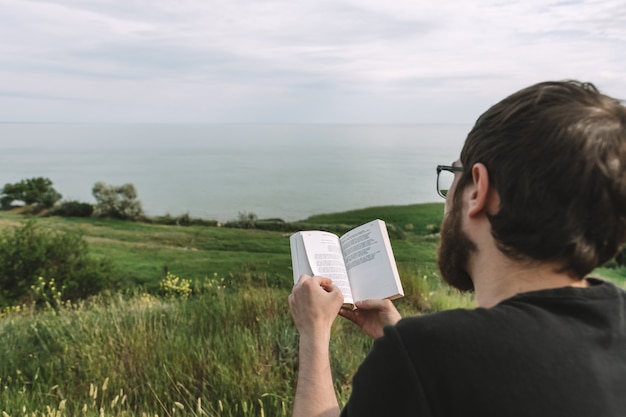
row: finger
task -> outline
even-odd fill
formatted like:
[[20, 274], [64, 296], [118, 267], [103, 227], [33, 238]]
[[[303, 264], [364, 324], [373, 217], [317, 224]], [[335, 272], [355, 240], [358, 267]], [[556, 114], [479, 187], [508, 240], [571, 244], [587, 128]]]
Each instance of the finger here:
[[339, 311], [339, 315], [351, 321], [356, 323], [356, 319], [357, 319], [355, 311], [345, 308], [341, 308]]
[[296, 284], [296, 285], [300, 285], [304, 282], [314, 277], [304, 274], [302, 274], [299, 278]]
[[301, 277], [298, 284], [293, 290], [296, 291], [300, 288], [307, 288], [310, 290], [314, 290], [322, 288], [323, 290], [332, 285], [332, 280], [319, 276], [305, 276], [307, 275]]
[[344, 301], [344, 297], [343, 294], [340, 289], [336, 286], [332, 284], [330, 284], [321, 288], [325, 289], [324, 290], [336, 299], [337, 303], [339, 303], [338, 308], [338, 312], [342, 309], [340, 308]]
[[390, 309], [391, 300], [385, 299], [369, 299], [365, 300], [356, 302], [357, 308], [364, 310], [377, 310], [381, 311]]
[[321, 276], [315, 276], [312, 278], [316, 279], [320, 286], [325, 287], [331, 287], [332, 285], [332, 280], [329, 278]]
[[317, 276], [313, 275], [311, 276], [304, 274], [302, 275], [301, 275], [297, 283], [296, 282], [296, 286], [300, 286], [311, 280], [319, 285], [323, 287], [329, 286], [332, 284], [332, 280], [329, 278], [321, 276]]

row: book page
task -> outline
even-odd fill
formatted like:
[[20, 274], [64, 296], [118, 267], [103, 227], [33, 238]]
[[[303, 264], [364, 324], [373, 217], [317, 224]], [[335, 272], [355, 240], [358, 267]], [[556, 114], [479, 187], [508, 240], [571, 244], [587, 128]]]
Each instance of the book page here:
[[350, 277], [350, 283], [354, 300], [358, 301], [368, 299], [396, 298], [402, 296], [403, 292], [385, 224], [380, 219], [355, 228], [340, 238], [347, 272]]
[[338, 287], [344, 296], [344, 304], [353, 304], [352, 290], [351, 291], [338, 237], [331, 233], [319, 231], [305, 231], [300, 233], [309, 263], [311, 269], [314, 275], [323, 276], [332, 279], [334, 285]]
[[292, 264], [293, 275], [294, 281], [294, 285], [296, 285], [301, 275], [314, 275], [310, 267], [300, 233], [296, 233], [290, 236], [290, 241]]

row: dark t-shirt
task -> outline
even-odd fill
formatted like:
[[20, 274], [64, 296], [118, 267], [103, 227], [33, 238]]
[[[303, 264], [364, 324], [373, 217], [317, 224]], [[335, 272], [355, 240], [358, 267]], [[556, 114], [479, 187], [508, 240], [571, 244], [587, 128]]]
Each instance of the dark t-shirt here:
[[538, 416], [597, 417], [626, 416], [626, 292], [610, 283], [591, 279], [589, 288], [570, 287], [519, 294], [489, 309], [451, 310], [426, 316], [403, 319], [395, 327], [386, 327], [384, 336], [376, 340], [372, 349], [354, 377], [352, 394], [342, 414], [346, 416], [386, 415], [393, 416]]

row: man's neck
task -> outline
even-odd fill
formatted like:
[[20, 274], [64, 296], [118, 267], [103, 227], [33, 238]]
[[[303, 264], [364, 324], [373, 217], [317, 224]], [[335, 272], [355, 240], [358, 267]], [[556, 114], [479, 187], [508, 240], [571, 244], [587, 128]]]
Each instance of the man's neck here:
[[487, 308], [492, 307], [503, 301], [520, 293], [571, 286], [578, 287], [588, 287], [587, 281], [562, 272], [558, 272], [558, 265], [553, 263], [527, 262], [517, 262], [510, 260], [500, 252], [488, 257], [479, 255], [474, 259], [472, 276], [474, 284], [476, 301], [478, 306]]

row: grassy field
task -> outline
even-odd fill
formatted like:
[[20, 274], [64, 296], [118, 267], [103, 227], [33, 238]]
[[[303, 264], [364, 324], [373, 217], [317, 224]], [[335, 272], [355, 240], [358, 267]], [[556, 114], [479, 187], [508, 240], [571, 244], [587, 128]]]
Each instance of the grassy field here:
[[[289, 316], [287, 300], [292, 284], [288, 231], [249, 230], [199, 226], [172, 226], [94, 219], [67, 219], [52, 217], [37, 220], [42, 226], [84, 235], [94, 256], [110, 258], [114, 263], [119, 289], [87, 301], [62, 302], [52, 298], [48, 307], [34, 312], [28, 305], [5, 310], [0, 319], [0, 412], [4, 416], [196, 416], [289, 416], [297, 368], [297, 334]], [[435, 250], [438, 243], [437, 229], [443, 210], [442, 203], [393, 207], [382, 207], [311, 217], [298, 225], [329, 230], [344, 230], [375, 218], [384, 219], [390, 227], [392, 244], [407, 296], [395, 303], [404, 315], [474, 305], [470, 297], [451, 290], [440, 283], [435, 263]], [[345, 320], [336, 320], [331, 347], [335, 385], [341, 401], [346, 401], [352, 376], [372, 342]], [[19, 225], [22, 217], [14, 213], [0, 212], [0, 229]], [[599, 270], [618, 282], [624, 282], [624, 270]], [[180, 279], [173, 282], [167, 271]]]
[[[38, 220], [41, 225], [59, 230], [81, 233], [88, 242], [94, 255], [112, 259], [117, 267], [118, 281], [122, 288], [134, 288], [140, 286], [150, 292], [158, 288], [158, 284], [167, 271], [189, 279], [199, 279], [216, 274], [223, 276], [246, 274], [262, 275], [275, 284], [290, 282], [291, 268], [288, 232], [197, 226], [168, 226], [115, 220], [45, 217]], [[405, 239], [396, 239], [393, 245], [398, 264], [412, 265], [418, 263], [432, 267], [434, 262], [432, 250], [436, 244], [436, 239], [424, 239], [430, 232], [427, 227], [439, 225], [443, 208], [441, 204], [371, 208], [349, 212], [312, 217], [300, 223], [303, 227], [345, 230], [378, 217], [399, 230], [414, 229], [405, 233]], [[24, 218], [16, 213], [0, 212], [0, 227], [18, 224]]]

